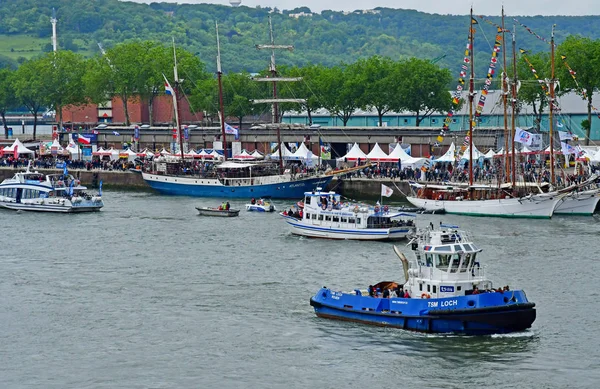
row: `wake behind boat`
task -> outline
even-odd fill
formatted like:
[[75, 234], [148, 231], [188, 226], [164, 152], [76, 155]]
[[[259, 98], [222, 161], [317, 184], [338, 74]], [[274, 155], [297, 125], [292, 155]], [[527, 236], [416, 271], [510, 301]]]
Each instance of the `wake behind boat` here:
[[508, 286], [494, 289], [490, 280], [486, 278], [478, 256], [482, 250], [473, 243], [466, 232], [458, 230], [456, 226], [441, 225], [439, 231], [431, 228], [420, 231], [412, 242], [415, 258], [410, 264], [398, 248], [393, 247], [403, 263], [405, 283], [381, 282], [371, 286], [366, 291], [358, 288], [351, 292], [342, 292], [323, 287], [309, 300], [319, 317], [433, 333], [454, 333], [470, 335], [482, 335], [520, 331], [530, 328], [536, 317], [535, 304], [528, 301], [523, 290], [511, 290]]
[[11, 178], [5, 179], [0, 185], [0, 207], [14, 210], [48, 212], [67, 213], [74, 213], [99, 211], [104, 205], [101, 197], [102, 187], [101, 181], [98, 195], [87, 194], [87, 187], [81, 185], [80, 181], [68, 173], [66, 167], [62, 174], [46, 174], [30, 171], [28, 166], [25, 172], [18, 172]]
[[417, 215], [409, 213], [401, 212], [394, 213], [390, 211], [388, 206], [369, 206], [365, 204], [353, 203], [342, 203], [340, 195], [333, 192], [312, 191], [304, 193], [303, 208], [297, 207], [298, 211], [291, 210], [280, 213], [291, 228], [291, 233], [302, 236], [335, 239], [371, 240], [391, 240], [402, 239], [415, 230], [414, 220]]

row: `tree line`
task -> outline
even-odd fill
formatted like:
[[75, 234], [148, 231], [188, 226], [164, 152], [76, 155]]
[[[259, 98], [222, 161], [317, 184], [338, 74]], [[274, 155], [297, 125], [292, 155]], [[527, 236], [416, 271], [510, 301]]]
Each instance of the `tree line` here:
[[[58, 122], [62, 124], [61, 107], [94, 103], [99, 104], [118, 96], [123, 102], [127, 125], [129, 125], [128, 101], [135, 100], [148, 104], [151, 121], [154, 98], [165, 92], [163, 74], [173, 83], [173, 49], [155, 42], [135, 40], [113, 46], [102, 55], [86, 58], [72, 51], [59, 50], [25, 62], [17, 70], [7, 67], [0, 69], [0, 114], [7, 135], [6, 113], [22, 105], [36, 116], [45, 108], [56, 110]], [[281, 76], [302, 78], [300, 82], [279, 83], [278, 97], [307, 99], [305, 103], [281, 103], [279, 113], [292, 110], [306, 112], [311, 123], [313, 113], [322, 107], [339, 118], [345, 126], [357, 108], [376, 111], [381, 125], [384, 114], [391, 112], [411, 112], [416, 118], [417, 126], [433, 112], [444, 113], [451, 108], [451, 94], [447, 91], [454, 89], [456, 80], [450, 71], [430, 61], [413, 57], [398, 60], [376, 55], [349, 63], [327, 67], [323, 65], [281, 66], [278, 71]], [[558, 94], [575, 91], [585, 98], [588, 108], [587, 138], [591, 129], [591, 116], [593, 109], [592, 94], [600, 88], [600, 67], [596, 65], [600, 54], [600, 41], [571, 35], [557, 49], [556, 77], [562, 82]], [[181, 85], [181, 95], [189, 101], [192, 112], [203, 112], [210, 118], [217, 118], [219, 99], [216, 77], [198, 57], [189, 51], [177, 48], [176, 53], [180, 78], [185, 80]], [[223, 93], [225, 116], [236, 119], [241, 127], [244, 117], [268, 112], [269, 106], [252, 104], [251, 100], [269, 97], [272, 92], [270, 83], [258, 83], [252, 78], [270, 76], [266, 65], [269, 58], [263, 58], [265, 68], [257, 74], [246, 72], [226, 72], [223, 76]], [[520, 53], [517, 69], [519, 79], [523, 81], [519, 94], [519, 102], [533, 105], [541, 122], [541, 116], [548, 104], [548, 95], [534, 76], [542, 79], [550, 77], [550, 63], [548, 52], [534, 53]], [[496, 79], [494, 88], [500, 88], [500, 79]], [[508, 74], [514, 71], [509, 64]]]
[[[145, 39], [161, 42], [170, 42], [173, 36], [180, 46], [204, 59], [214, 57], [215, 45], [214, 20], [219, 21], [222, 33], [223, 63], [234, 72], [258, 72], [263, 66], [263, 54], [251, 49], [255, 44], [268, 42], [268, 32], [265, 28], [265, 21], [270, 16], [276, 26], [276, 41], [293, 43], [298, 50], [282, 58], [282, 64], [304, 66], [311, 64], [322, 64], [329, 67], [377, 55], [394, 59], [416, 57], [430, 60], [446, 55], [439, 63], [443, 67], [452, 68], [462, 60], [462, 48], [466, 43], [470, 23], [467, 9], [455, 9], [465, 15], [439, 15], [407, 10], [378, 7], [366, 12], [358, 11], [347, 13], [328, 10], [313, 15], [306, 6], [288, 10], [279, 10], [267, 7], [234, 7], [210, 4], [182, 4], [159, 2], [144, 4], [114, 0], [54, 0], [50, 2], [41, 0], [0, 1], [0, 34], [4, 34], [8, 41], [23, 35], [46, 39], [42, 50], [51, 51], [50, 38], [52, 32], [50, 21], [53, 7], [57, 10], [59, 47], [90, 56], [99, 52], [97, 42], [108, 48], [133, 39]], [[557, 24], [556, 37], [559, 44], [570, 34], [579, 34], [595, 39], [600, 38], [600, 24], [595, 16], [568, 17], [564, 16], [518, 17], [519, 21], [544, 36], [548, 36], [552, 25]], [[545, 50], [546, 44], [519, 27], [519, 45], [535, 52]], [[485, 65], [489, 58], [489, 44], [479, 33], [475, 42], [475, 63]], [[477, 29], [487, 30], [490, 35], [494, 33], [494, 27], [481, 22]], [[9, 52], [5, 54], [16, 60], [19, 54]], [[297, 17], [290, 16], [301, 12], [312, 15]], [[499, 17], [488, 17], [495, 23], [500, 23]], [[508, 17], [506, 23], [511, 26], [514, 22]], [[214, 64], [209, 63], [209, 68], [214, 70]]]

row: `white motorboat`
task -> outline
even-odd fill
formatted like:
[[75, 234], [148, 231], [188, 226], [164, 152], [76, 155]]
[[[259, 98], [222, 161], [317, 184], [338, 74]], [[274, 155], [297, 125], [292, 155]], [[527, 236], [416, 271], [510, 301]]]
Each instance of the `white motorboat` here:
[[371, 206], [360, 203], [345, 203], [341, 201], [341, 196], [333, 192], [305, 192], [304, 207], [300, 208], [296, 206], [296, 210], [285, 211], [280, 214], [291, 228], [291, 233], [302, 236], [335, 239], [372, 240], [395, 240], [405, 238], [415, 230], [415, 213], [391, 212], [388, 206]]
[[261, 199], [256, 200], [253, 198], [251, 202], [245, 205], [247, 211], [262, 212], [272, 212], [277, 211], [275, 207], [271, 202], [266, 199], [261, 198]]
[[99, 193], [94, 195], [86, 193], [87, 187], [81, 185], [80, 181], [65, 171], [61, 174], [52, 174], [46, 175], [37, 171], [31, 172], [28, 167], [26, 171], [17, 173], [11, 178], [5, 179], [0, 185], [0, 207], [15, 210], [48, 212], [69, 213], [91, 212], [100, 210], [104, 206], [101, 195], [101, 182]]

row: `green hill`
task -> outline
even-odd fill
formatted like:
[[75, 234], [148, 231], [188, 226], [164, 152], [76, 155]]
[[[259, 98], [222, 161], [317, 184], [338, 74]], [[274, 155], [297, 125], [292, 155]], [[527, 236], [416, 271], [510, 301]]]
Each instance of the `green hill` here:
[[[348, 13], [327, 11], [309, 16], [290, 17], [290, 14], [311, 11], [305, 7], [275, 13], [271, 8], [234, 7], [206, 4], [184, 4], [162, 3], [142, 4], [112, 0], [18, 0], [0, 2], [0, 56], [23, 60], [51, 49], [51, 29], [50, 18], [53, 6], [57, 12], [60, 47], [90, 55], [98, 52], [98, 42], [106, 47], [135, 38], [155, 40], [169, 44], [174, 37], [176, 44], [198, 55], [213, 70], [216, 51], [215, 36], [215, 21], [219, 22], [223, 68], [227, 71], [258, 71], [266, 67], [268, 55], [255, 49], [254, 45], [268, 42], [268, 16], [272, 15], [276, 43], [296, 45], [295, 52], [278, 54], [278, 63], [303, 66], [309, 63], [319, 63], [330, 66], [342, 62], [354, 62], [357, 58], [381, 55], [397, 59], [411, 56], [432, 59], [444, 56], [438, 63], [454, 71], [460, 66], [468, 32], [469, 17], [421, 13], [416, 11], [379, 8], [371, 11]], [[518, 17], [519, 21], [544, 37], [549, 37], [552, 24], [557, 24], [556, 36], [558, 44], [570, 34], [579, 34], [595, 39], [600, 37], [600, 20], [596, 17], [536, 16], [532, 17]], [[480, 20], [476, 35], [476, 63], [482, 68], [488, 64], [496, 30], [493, 26]], [[548, 50], [548, 45], [517, 25], [518, 46], [534, 52]], [[513, 20], [507, 17], [506, 25], [512, 28]], [[499, 17], [490, 17], [494, 22], [499, 23]]]

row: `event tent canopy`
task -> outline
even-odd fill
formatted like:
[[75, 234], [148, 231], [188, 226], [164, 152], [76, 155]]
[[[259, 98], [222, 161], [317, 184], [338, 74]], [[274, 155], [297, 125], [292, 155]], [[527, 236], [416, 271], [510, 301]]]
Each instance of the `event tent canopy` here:
[[455, 152], [456, 148], [454, 143], [452, 142], [448, 150], [441, 156], [433, 161], [434, 163], [437, 162], [454, 162], [455, 160]]
[[244, 149], [242, 152], [233, 156], [232, 159], [243, 160], [252, 160], [256, 158], [250, 154]]
[[363, 161], [367, 159], [367, 155], [361, 150], [357, 143], [354, 143], [354, 144], [350, 150], [347, 154], [339, 158], [337, 158], [337, 161], [355, 161], [359, 159], [359, 158]]
[[377, 162], [393, 162], [398, 160], [396, 159], [390, 158], [381, 148], [378, 144], [379, 143], [376, 143], [371, 151], [367, 154], [367, 158], [372, 161]]
[[409, 155], [405, 152], [400, 143], [397, 143], [393, 150], [388, 156], [394, 161], [400, 160], [403, 167], [410, 167], [417, 168], [423, 166], [426, 162], [427, 158], [416, 158]]
[[[282, 157], [284, 160], [293, 158], [293, 153], [286, 147], [284, 143], [282, 143], [278, 146], [281, 148], [281, 153]], [[270, 154], [270, 158], [273, 159], [279, 159], [279, 148], [272, 153]]]
[[255, 158], [258, 159], [260, 159], [264, 158], [264, 155], [257, 150], [254, 150], [251, 155]]
[[10, 153], [14, 153], [15, 147], [17, 148], [17, 155], [26, 154], [33, 156], [35, 153], [34, 151], [27, 148], [25, 146], [17, 137], [11, 146], [7, 146], [2, 149], [3, 153], [7, 154]]
[[300, 160], [305, 161], [309, 159], [309, 158], [313, 160], [314, 161], [316, 161], [320, 158], [312, 153], [306, 146], [303, 142], [302, 142], [298, 148], [292, 155], [292, 159]]
[[[484, 156], [476, 147], [473, 143], [473, 149], [472, 156], [473, 160], [478, 160], [479, 158]], [[461, 157], [462, 160], [469, 160], [470, 152], [470, 147], [467, 147]]]

